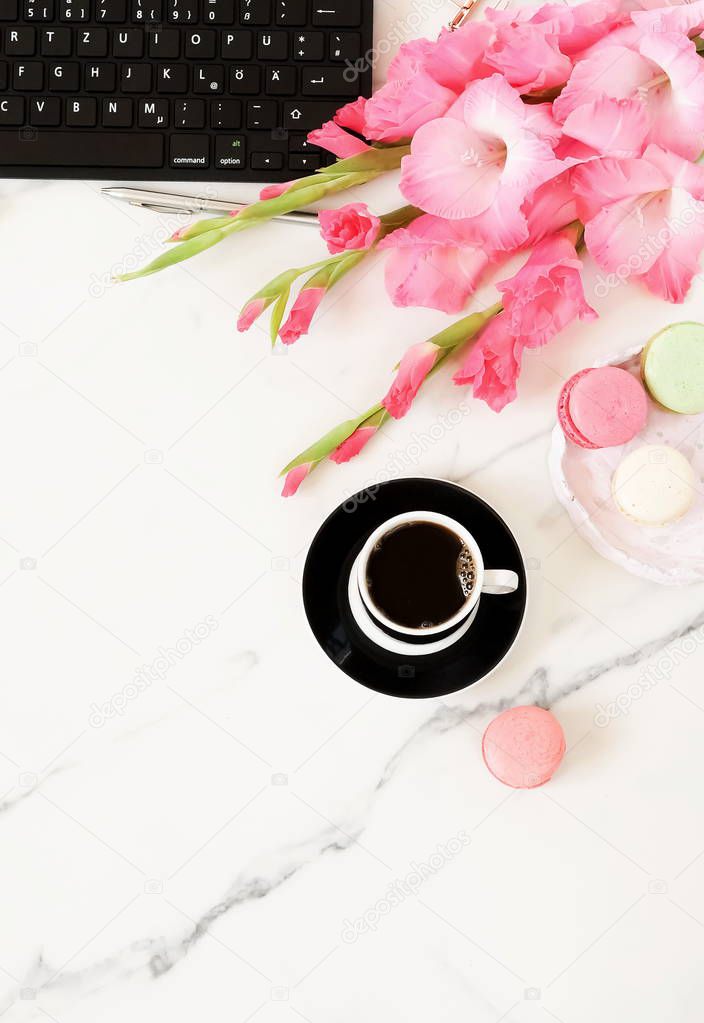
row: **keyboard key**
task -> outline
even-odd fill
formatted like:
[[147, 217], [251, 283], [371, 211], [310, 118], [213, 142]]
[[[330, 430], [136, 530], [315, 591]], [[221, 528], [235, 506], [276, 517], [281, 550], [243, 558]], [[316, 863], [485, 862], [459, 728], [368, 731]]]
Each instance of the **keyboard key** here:
[[[24, 124], [24, 99], [20, 97], [8, 97], [0, 99], [0, 127], [13, 126], [18, 126]], [[0, 159], [4, 158], [4, 149], [6, 142], [6, 137], [2, 136], [2, 146]]]
[[289, 66], [282, 66], [280, 67], [267, 67], [265, 70], [265, 92], [269, 95], [291, 96], [296, 93], [297, 68]]
[[271, 4], [270, 0], [240, 0], [240, 24], [247, 26], [260, 26], [269, 24], [271, 17]]
[[230, 100], [226, 99], [224, 100], [211, 103], [211, 127], [216, 129], [232, 131], [241, 128], [241, 102], [238, 100]]
[[278, 111], [276, 102], [263, 100], [265, 101], [248, 102], [247, 107], [247, 127], [250, 129], [263, 130], [269, 130], [277, 127]]
[[313, 25], [318, 26], [341, 27], [353, 27], [361, 24], [361, 0], [312, 0], [313, 9], [312, 18]]
[[306, 67], [302, 73], [302, 84], [301, 91], [304, 96], [333, 96], [353, 97], [358, 95], [360, 87], [357, 76], [354, 72], [350, 74], [346, 68], [328, 67]]
[[198, 0], [166, 0], [167, 12], [167, 20], [172, 23], [189, 24], [197, 22], [199, 13], [198, 4]]
[[258, 34], [257, 54], [258, 60], [285, 61], [288, 55], [288, 33], [280, 31], [264, 32]]
[[359, 59], [361, 55], [361, 38], [359, 33], [345, 32], [347, 33], [335, 33], [330, 38], [329, 59], [335, 61], [348, 61], [353, 62]]
[[223, 32], [221, 38], [221, 55], [223, 59], [238, 61], [247, 60], [252, 56], [253, 48], [252, 40], [253, 36], [252, 32], [248, 31], [237, 31], [235, 32]]
[[288, 102], [284, 104], [283, 128], [288, 130], [309, 131], [320, 126], [326, 121], [331, 119], [339, 106], [334, 102], [309, 102]]
[[153, 99], [146, 99], [140, 101], [138, 105], [138, 126], [141, 128], [164, 128], [168, 126], [169, 118], [169, 101], [161, 99], [157, 100]]
[[121, 91], [128, 93], [137, 93], [144, 94], [151, 91], [152, 73], [152, 67], [148, 64], [124, 64], [121, 68]]
[[72, 36], [71, 31], [67, 28], [43, 29], [40, 35], [40, 52], [42, 56], [58, 58], [71, 56], [72, 47]]
[[40, 92], [43, 88], [44, 70], [44, 64], [37, 62], [29, 62], [25, 63], [17, 63], [14, 68], [13, 85], [15, 91]]
[[7, 56], [30, 56], [34, 55], [36, 46], [36, 36], [35, 29], [31, 28], [19, 28], [6, 31], [6, 35], [5, 52]]
[[66, 123], [68, 127], [95, 127], [97, 123], [97, 101], [93, 98], [85, 98], [67, 99], [66, 108]]
[[63, 64], [50, 65], [49, 70], [49, 87], [50, 91], [77, 92], [80, 87], [80, 72], [81, 66], [77, 63], [67, 63]]
[[95, 0], [95, 15], [96, 21], [100, 24], [115, 24], [125, 22], [127, 14], [127, 4], [126, 0]]
[[258, 152], [251, 155], [251, 166], [253, 170], [260, 170], [264, 171], [273, 170], [281, 170], [283, 167], [283, 155], [280, 153], [264, 153]]
[[114, 93], [116, 85], [116, 65], [101, 63], [86, 66], [85, 71], [85, 87], [86, 92]]
[[304, 153], [319, 152], [318, 148], [309, 143], [305, 134], [301, 134], [291, 133], [289, 136], [289, 152], [294, 153]]
[[62, 0], [59, 9], [59, 17], [62, 22], [73, 22], [80, 23], [89, 21], [90, 17], [89, 3], [88, 0]]
[[241, 135], [217, 135], [215, 146], [215, 169], [241, 169], [245, 167], [246, 155], [246, 138]]
[[251, 95], [260, 92], [260, 71], [259, 67], [250, 65], [231, 66], [230, 72], [229, 91], [234, 94], [240, 94]]
[[307, 20], [307, 0], [277, 0], [276, 5], [276, 12], [275, 16], [277, 25], [286, 26], [302, 26], [306, 24]]
[[302, 61], [321, 61], [324, 57], [324, 34], [321, 32], [306, 32], [294, 34], [293, 53], [294, 59]]
[[184, 64], [168, 65], [162, 64], [157, 67], [157, 81], [156, 86], [157, 92], [167, 94], [185, 94], [188, 90], [189, 67]]
[[302, 154], [292, 153], [289, 157], [289, 169], [293, 171], [300, 171], [311, 172], [317, 170], [321, 164], [321, 158], [318, 153]]
[[55, 97], [51, 98], [45, 97], [35, 97], [30, 100], [29, 107], [29, 124], [35, 127], [58, 127], [61, 123], [61, 100]]
[[80, 29], [77, 34], [77, 39], [76, 52], [78, 57], [94, 57], [99, 58], [108, 56], [108, 31], [104, 28], [93, 28], [91, 29]]
[[205, 30], [188, 32], [186, 36], [185, 49], [185, 58], [203, 60], [210, 60], [214, 58], [216, 53], [216, 35], [215, 30]]
[[205, 0], [204, 7], [204, 18], [206, 23], [216, 25], [233, 25], [235, 21], [235, 5], [234, 0]]
[[213, 95], [220, 94], [224, 91], [225, 81], [225, 68], [221, 65], [211, 64], [203, 66], [198, 66], [194, 67], [193, 88], [194, 93]]
[[40, 21], [45, 22], [54, 19], [54, 0], [24, 0], [24, 19], [28, 21]]
[[121, 128], [131, 128], [133, 124], [133, 100], [124, 98], [103, 99], [102, 112], [102, 123], [104, 127]]
[[125, 60], [132, 60], [142, 58], [144, 50], [144, 34], [142, 30], [138, 29], [126, 29], [113, 32], [112, 47], [113, 56]]
[[171, 138], [170, 153], [170, 164], [172, 168], [200, 168], [204, 169], [210, 167], [210, 138], [206, 135], [176, 135]]
[[161, 0], [132, 0], [131, 15], [131, 21], [138, 24], [143, 23], [157, 23], [161, 22], [163, 17]]
[[9, 75], [9, 68], [8, 63], [4, 61], [0, 61], [0, 91], [4, 91], [8, 89]]
[[[1, 165], [10, 166], [125, 169], [158, 169], [164, 165], [164, 139], [162, 134], [148, 133], [135, 134], [96, 132], [40, 132], [29, 142], [20, 137], [21, 133], [8, 133], [3, 136], [0, 159]], [[2, 116], [2, 105], [4, 101], [0, 100], [0, 120]]]
[[205, 128], [205, 101], [194, 99], [189, 100], [177, 101], [175, 105], [174, 118], [174, 127], [181, 129], [201, 129]]
[[180, 33], [174, 29], [160, 29], [149, 32], [149, 55], [153, 58], [165, 60], [169, 60], [178, 58], [180, 53]]

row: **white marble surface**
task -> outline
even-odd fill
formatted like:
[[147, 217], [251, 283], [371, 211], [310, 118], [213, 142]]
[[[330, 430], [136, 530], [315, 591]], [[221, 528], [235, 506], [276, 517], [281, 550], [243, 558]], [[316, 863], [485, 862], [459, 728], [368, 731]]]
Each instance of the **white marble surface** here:
[[[244, 298], [290, 259], [322, 252], [315, 232], [273, 225], [216, 249], [180, 269], [128, 286], [105, 285], [109, 271], [157, 248], [163, 220], [102, 201], [95, 183], [0, 184], [2, 299], [0, 310], [0, 618], [3, 623], [0, 725], [0, 1009], [5, 1020], [65, 1023], [202, 1019], [275, 1023], [471, 1021], [478, 1023], [700, 1022], [704, 995], [704, 801], [703, 588], [663, 590], [625, 574], [584, 546], [550, 490], [545, 460], [560, 381], [594, 358], [637, 343], [672, 318], [704, 318], [704, 284], [698, 280], [686, 308], [676, 311], [630, 287], [594, 299], [595, 268], [587, 265], [587, 291], [602, 320], [569, 331], [542, 353], [529, 353], [517, 403], [498, 417], [479, 404], [431, 444], [422, 436], [465, 396], [439, 372], [404, 421], [393, 423], [357, 463], [318, 470], [292, 502], [279, 500], [276, 472], [292, 454], [331, 424], [382, 393], [399, 353], [443, 324], [441, 314], [389, 308], [378, 272], [345, 279], [308, 339], [272, 356], [262, 329], [238, 337], [233, 324]], [[345, 496], [372, 480], [412, 473], [458, 480], [494, 504], [514, 528], [531, 567], [531, 597], [525, 630], [510, 660], [485, 684], [446, 700], [403, 702], [377, 696], [351, 682], [326, 660], [307, 631], [299, 594], [306, 547], [322, 518]], [[545, 789], [512, 793], [488, 776], [480, 757], [481, 729], [500, 707], [535, 701], [552, 708], [565, 728], [569, 749], [563, 768]], [[364, 194], [381, 211], [394, 203], [378, 188]], [[399, 13], [381, 5], [387, 25]]]

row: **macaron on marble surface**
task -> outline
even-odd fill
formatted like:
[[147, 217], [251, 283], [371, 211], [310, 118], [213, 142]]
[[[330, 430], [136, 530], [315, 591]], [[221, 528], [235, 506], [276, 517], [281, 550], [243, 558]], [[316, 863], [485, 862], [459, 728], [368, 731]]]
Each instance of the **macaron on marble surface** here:
[[681, 452], [666, 444], [641, 445], [625, 457], [619, 464], [612, 477], [612, 494], [617, 507], [627, 517], [643, 526], [662, 527], [678, 521], [690, 510], [694, 501], [696, 482], [695, 474], [690, 463]]
[[604, 366], [596, 368], [588, 368], [572, 376], [563, 387], [558, 402], [558, 417], [562, 430], [569, 441], [583, 448], [597, 449], [622, 445], [633, 439], [646, 425], [648, 414], [648, 399], [642, 384], [633, 374], [622, 368], [613, 366]]
[[563, 731], [557, 719], [548, 711], [536, 706], [519, 706], [504, 711], [491, 721], [484, 734], [482, 742], [483, 758], [488, 769], [501, 783], [514, 788], [532, 788], [545, 784], [559, 767], [565, 752], [565, 740]]
[[641, 359], [641, 370], [643, 379], [651, 397], [663, 407], [677, 413], [693, 415], [704, 411], [704, 324], [693, 322], [680, 322], [666, 327], [652, 338], [644, 347]]

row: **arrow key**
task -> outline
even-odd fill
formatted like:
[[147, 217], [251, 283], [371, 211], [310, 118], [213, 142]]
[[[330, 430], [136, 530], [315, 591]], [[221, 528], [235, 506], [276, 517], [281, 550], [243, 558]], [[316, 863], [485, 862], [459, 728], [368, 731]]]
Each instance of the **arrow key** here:
[[307, 131], [320, 127], [323, 123], [332, 118], [340, 104], [334, 101], [330, 102], [309, 102], [288, 102], [284, 104], [283, 128], [300, 132]]
[[251, 167], [253, 170], [266, 171], [282, 170], [283, 166], [283, 155], [280, 153], [267, 153], [257, 152], [251, 154]]
[[329, 96], [356, 97], [360, 90], [360, 83], [355, 69], [336, 67], [311, 67], [304, 70], [302, 82], [302, 94], [306, 96]]

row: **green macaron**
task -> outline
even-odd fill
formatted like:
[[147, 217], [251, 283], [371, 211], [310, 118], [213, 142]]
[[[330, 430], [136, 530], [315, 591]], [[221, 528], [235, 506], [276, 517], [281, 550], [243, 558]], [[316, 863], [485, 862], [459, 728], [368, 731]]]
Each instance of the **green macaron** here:
[[668, 326], [655, 335], [646, 345], [642, 352], [641, 369], [644, 382], [652, 398], [666, 409], [683, 414], [696, 414], [704, 411], [704, 324], [693, 322], [680, 322]]

